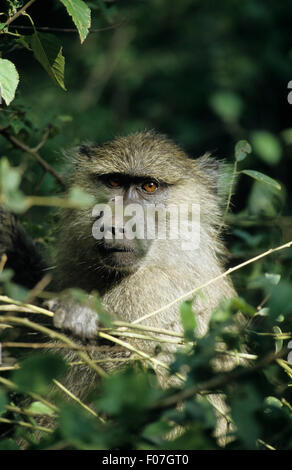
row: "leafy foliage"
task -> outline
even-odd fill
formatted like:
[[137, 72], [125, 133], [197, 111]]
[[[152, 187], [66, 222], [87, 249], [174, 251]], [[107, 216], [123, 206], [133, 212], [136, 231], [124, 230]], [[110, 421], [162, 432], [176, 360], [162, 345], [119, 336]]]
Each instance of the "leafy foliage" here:
[[[86, 207], [89, 198], [76, 187], [67, 198], [56, 197], [62, 189], [62, 171], [66, 171], [59, 149], [78, 145], [84, 140], [102, 141], [118, 134], [153, 127], [172, 136], [194, 157], [208, 150], [229, 161], [230, 167], [219, 190], [226, 195], [225, 219], [231, 227], [226, 237], [233, 266], [291, 240], [291, 191], [289, 187], [292, 161], [291, 88], [291, 39], [290, 2], [286, 0], [276, 3], [271, 0], [225, 0], [221, 2], [155, 0], [140, 2], [49, 0], [45, 6], [37, 0], [22, 14], [17, 16], [26, 1], [5, 0], [1, 19], [0, 84], [3, 101], [0, 110], [0, 202], [19, 214], [33, 237], [44, 249], [50, 250], [56, 218], [53, 207]], [[66, 368], [75, 367], [48, 352], [28, 355], [17, 367], [11, 358], [23, 356], [23, 349], [5, 346], [19, 341], [20, 323], [0, 320], [0, 340], [3, 345], [3, 364], [0, 368], [0, 449], [16, 449], [20, 438], [32, 449], [60, 448], [73, 449], [215, 449], [220, 447], [213, 435], [218, 418], [205, 392], [224, 392], [229, 406], [228, 417], [233, 423], [226, 449], [292, 449], [291, 363], [288, 346], [291, 342], [292, 287], [291, 248], [274, 252], [238, 269], [232, 275], [239, 297], [219, 306], [213, 313], [209, 332], [201, 338], [195, 335], [196, 320], [189, 301], [181, 304], [180, 311], [184, 334], [170, 369], [171, 376], [185, 378], [179, 386], [162, 389], [156, 380], [151, 361], [136, 361], [121, 373], [101, 380], [101, 387], [90, 395], [91, 411], [62, 391], [52, 393], [50, 383], [60, 380]], [[29, 292], [13, 282], [13, 273], [5, 269], [0, 273], [1, 293], [21, 302], [27, 300]], [[215, 361], [221, 356], [244, 358], [235, 369], [218, 374]], [[239, 311], [246, 315], [247, 324], [243, 331], [233, 322]], [[46, 424], [56, 419], [55, 430]], [[246, 342], [247, 353], [240, 352]]]

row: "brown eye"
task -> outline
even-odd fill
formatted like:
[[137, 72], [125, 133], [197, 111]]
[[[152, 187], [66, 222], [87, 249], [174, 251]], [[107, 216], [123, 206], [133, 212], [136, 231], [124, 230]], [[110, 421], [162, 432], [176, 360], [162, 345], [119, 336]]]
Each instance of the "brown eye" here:
[[142, 185], [142, 189], [147, 192], [150, 193], [152, 193], [156, 191], [158, 187], [158, 184], [152, 181], [148, 181], [150, 182], [147, 182]]
[[120, 187], [120, 181], [116, 178], [117, 179], [113, 178], [109, 178], [108, 181], [108, 185], [112, 187], [112, 188], [116, 188]]

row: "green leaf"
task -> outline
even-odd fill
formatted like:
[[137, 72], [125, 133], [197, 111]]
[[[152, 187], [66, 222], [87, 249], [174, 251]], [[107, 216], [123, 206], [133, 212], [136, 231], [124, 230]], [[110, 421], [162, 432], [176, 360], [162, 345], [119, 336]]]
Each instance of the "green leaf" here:
[[54, 413], [54, 411], [43, 403], [42, 402], [34, 401], [27, 409], [28, 411], [40, 414], [47, 415], [53, 415]]
[[190, 450], [194, 449], [199, 450], [212, 450], [217, 448], [215, 440], [211, 438], [208, 434], [199, 423], [189, 423], [184, 433], [176, 433], [179, 435], [174, 440], [170, 440], [165, 442], [163, 449], [168, 450]]
[[248, 214], [259, 217], [276, 217], [282, 210], [284, 206], [285, 202], [285, 193], [274, 186], [255, 180], [250, 192], [248, 199]]
[[0, 105], [1, 103], [1, 97], [3, 98], [7, 106], [11, 103], [15, 96], [15, 92], [19, 82], [19, 75], [16, 68], [12, 62], [6, 59], [0, 58]]
[[142, 433], [142, 436], [147, 439], [151, 439], [152, 440], [156, 438], [161, 439], [161, 437], [166, 435], [172, 429], [171, 424], [167, 421], [161, 421], [163, 420], [148, 424], [147, 424]]
[[69, 195], [69, 199], [70, 203], [71, 203], [78, 208], [86, 207], [90, 207], [93, 203], [94, 201], [94, 197], [78, 187], [72, 187], [70, 190]]
[[270, 310], [270, 318], [278, 318], [279, 315], [291, 315], [292, 311], [292, 283], [285, 280], [281, 280], [278, 285], [277, 285], [272, 288], [267, 288], [266, 293], [271, 295], [268, 301], [268, 306]]
[[251, 140], [253, 149], [264, 162], [270, 165], [276, 165], [280, 161], [282, 154], [282, 150], [281, 145], [279, 140], [276, 136], [269, 132], [265, 131], [256, 131], [251, 134]]
[[64, 78], [65, 60], [61, 50], [63, 50], [62, 46], [54, 35], [43, 33], [39, 33], [35, 32], [34, 34], [26, 38], [26, 40], [29, 44], [33, 52], [35, 57], [43, 67], [46, 71], [52, 80], [56, 83], [64, 90], [66, 90], [64, 83]]
[[0, 415], [4, 412], [6, 408], [5, 408], [8, 403], [8, 399], [7, 399], [6, 395], [2, 389], [0, 389]]
[[239, 172], [247, 175], [253, 178], [262, 183], [270, 185], [274, 187], [275, 189], [280, 190], [281, 190], [281, 186], [277, 181], [270, 177], [258, 171], [254, 170], [243, 170]]
[[259, 245], [262, 240], [263, 240], [263, 234], [259, 233], [259, 234], [252, 235], [248, 232], [244, 230], [238, 229], [234, 229], [232, 233], [241, 239], [250, 247], [254, 248]]
[[273, 285], [277, 285], [280, 281], [281, 280], [281, 276], [280, 274], [270, 273], [265, 273], [265, 278]]
[[10, 297], [15, 300], [24, 302], [27, 297], [28, 293], [28, 289], [24, 288], [24, 287], [13, 282], [10, 282], [5, 285], [5, 293]]
[[[282, 349], [283, 345], [283, 339], [276, 339], [275, 342], [275, 352], [277, 353]], [[276, 334], [280, 334], [281, 336], [282, 332], [279, 326], [273, 326], [273, 332]]]
[[252, 306], [246, 302], [246, 300], [240, 297], [235, 297], [237, 298], [233, 298], [230, 302], [230, 308], [232, 309], [233, 313], [235, 313], [239, 311], [247, 315], [252, 316], [256, 313], [256, 309]]
[[14, 381], [21, 391], [28, 392], [43, 393], [47, 392], [48, 387], [52, 384], [52, 380], [63, 374], [66, 370], [66, 363], [61, 357], [51, 354], [46, 353], [46, 355], [42, 354], [37, 354], [28, 357], [23, 360], [20, 365], [20, 369], [13, 372], [12, 379]]
[[264, 402], [265, 406], [269, 409], [276, 408], [276, 409], [280, 409], [284, 406], [283, 405], [279, 399], [273, 396], [269, 396], [265, 398]]
[[26, 203], [24, 194], [19, 190], [19, 186], [21, 182], [21, 172], [20, 168], [16, 167], [11, 167], [9, 162], [5, 156], [0, 161], [0, 194], [4, 201], [6, 206], [10, 209], [15, 212], [22, 212], [28, 208]]
[[196, 321], [194, 312], [192, 308], [193, 301], [192, 300], [188, 300], [183, 302], [180, 306], [180, 313], [181, 319], [185, 334], [185, 336], [190, 338], [191, 339], [193, 338], [195, 327], [196, 329]]
[[261, 433], [261, 426], [257, 418], [256, 413], [261, 406], [262, 402], [261, 398], [256, 388], [252, 385], [248, 383], [242, 383], [240, 387], [237, 388], [231, 399], [231, 413], [237, 428], [236, 432], [244, 444], [245, 448], [250, 449], [256, 449], [256, 442]]
[[241, 114], [243, 106], [242, 101], [239, 96], [231, 92], [217, 92], [211, 96], [210, 105], [213, 110], [222, 120], [230, 122], [236, 122], [239, 118]]
[[[102, 386], [102, 393], [96, 402], [98, 409], [113, 416], [123, 415], [127, 420], [128, 426], [132, 420], [132, 422], [143, 419], [143, 413], [149, 405], [161, 396], [161, 392], [155, 385], [154, 377], [151, 376], [144, 373], [140, 373], [133, 369], [128, 368], [121, 373], [112, 375], [106, 378]], [[138, 415], [134, 417], [131, 412], [134, 409]]]
[[0, 282], [3, 283], [8, 282], [13, 278], [14, 272], [14, 271], [10, 269], [6, 269], [1, 272], [0, 273]]
[[68, 13], [71, 17], [78, 30], [79, 36], [82, 44], [88, 34], [91, 23], [91, 11], [84, 1], [80, 0], [60, 0], [66, 8]]
[[19, 450], [19, 448], [15, 441], [14, 441], [11, 439], [4, 439], [0, 441], [0, 450]]
[[284, 140], [287, 145], [291, 145], [292, 143], [292, 128], [288, 128], [284, 130], [281, 133], [282, 136]]
[[18, 168], [15, 168], [11, 167], [9, 162], [7, 158], [3, 157], [0, 161], [0, 184], [1, 192], [6, 193], [17, 190], [20, 184], [21, 180], [21, 174]]
[[250, 144], [245, 140], [240, 140], [242, 141], [237, 142], [235, 146], [235, 158], [237, 161], [241, 161], [245, 159], [247, 155], [248, 154], [252, 152], [252, 149]]
[[87, 414], [82, 410], [71, 404], [67, 404], [62, 406], [59, 419], [60, 428], [60, 432], [64, 439], [79, 448], [84, 449], [103, 449], [102, 445], [99, 445], [99, 441], [102, 440], [102, 436], [98, 427], [97, 421]]
[[217, 173], [217, 179], [218, 195], [221, 199], [222, 200], [227, 200], [228, 195], [229, 195], [231, 185], [232, 183], [232, 191], [234, 191], [236, 183], [236, 179], [233, 174], [234, 170], [234, 165], [232, 164], [228, 164], [224, 163], [219, 166], [219, 169]]

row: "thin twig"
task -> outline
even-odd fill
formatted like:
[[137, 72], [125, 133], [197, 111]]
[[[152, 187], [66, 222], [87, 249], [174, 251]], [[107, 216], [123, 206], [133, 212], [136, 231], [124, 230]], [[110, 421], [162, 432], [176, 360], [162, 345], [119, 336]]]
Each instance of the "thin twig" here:
[[118, 327], [123, 327], [131, 329], [135, 329], [145, 331], [153, 332], [157, 334], [159, 334], [176, 337], [180, 338], [184, 338], [184, 335], [181, 333], [158, 328], [149, 326], [147, 325], [140, 325], [118, 321], [114, 321], [113, 324]]
[[[48, 336], [52, 339], [55, 339], [67, 344], [70, 346], [76, 347], [76, 343], [75, 343], [70, 339], [66, 336], [41, 325], [35, 323], [31, 321], [26, 318], [22, 318], [10, 316], [0, 316], [0, 322], [3, 321], [19, 324], [32, 329], [40, 332]], [[86, 354], [81, 351], [77, 350], [76, 352], [85, 363], [89, 366], [102, 377], [106, 377], [108, 374], [101, 368], [90, 359], [87, 354]], [[58, 348], [58, 344], [56, 344], [56, 348]]]
[[[22, 308], [28, 309], [27, 311], [34, 313], [39, 313], [52, 317], [55, 315], [50, 311], [41, 307], [36, 306], [31, 304], [27, 304], [10, 298], [6, 296], [0, 295], [0, 302], [11, 304], [14, 306], [13, 304]], [[1, 310], [5, 310], [5, 306], [0, 306]]]
[[49, 274], [44, 275], [41, 280], [30, 290], [28, 295], [26, 299], [26, 303], [31, 304], [32, 304], [36, 297], [39, 297], [40, 295], [50, 283], [52, 279], [52, 276]]
[[45, 177], [47, 173], [46, 170], [43, 169], [42, 175], [41, 176], [33, 192], [33, 194], [35, 197], [38, 193]]
[[23, 427], [29, 428], [35, 430], [44, 431], [42, 432], [53, 433], [54, 431], [52, 429], [46, 428], [42, 426], [35, 425], [27, 422], [22, 421], [12, 420], [5, 418], [0, 418], [0, 422], [10, 424], [19, 425]]
[[49, 124], [45, 131], [40, 141], [36, 146], [31, 149], [32, 151], [36, 152], [44, 145], [48, 138], [50, 133], [51, 128], [51, 124], [50, 126]]
[[254, 372], [276, 361], [287, 354], [289, 348], [283, 348], [279, 353], [270, 353], [260, 360], [253, 367], [241, 369], [236, 369], [226, 373], [219, 374], [207, 381], [200, 383], [178, 392], [152, 405], [151, 408], [159, 409], [162, 408], [168, 408], [182, 401], [193, 397], [202, 391], [207, 390], [209, 392], [213, 390], [217, 390], [224, 387], [228, 384], [241, 377], [252, 374]]
[[165, 339], [153, 336], [146, 336], [146, 335], [129, 332], [125, 332], [111, 329], [107, 332], [112, 335], [116, 336], [121, 336], [131, 338], [141, 339], [147, 341], [154, 341], [158, 343], [166, 343], [171, 344], [182, 345], [184, 341], [180, 340], [177, 340]]
[[10, 17], [5, 23], [5, 26], [3, 27], [6, 27], [14, 21], [21, 15], [25, 12], [25, 10], [33, 4], [36, 0], [29, 0], [20, 10], [16, 12], [14, 16]]
[[36, 161], [43, 167], [45, 171], [51, 174], [61, 185], [61, 186], [65, 188], [66, 186], [63, 180], [59, 174], [44, 160], [34, 148], [31, 148], [25, 144], [17, 138], [9, 133], [7, 129], [2, 126], [0, 126], [0, 134], [8, 140], [13, 146], [22, 150], [35, 158]]
[[[16, 412], [16, 413], [34, 417], [35, 416], [43, 415], [43, 413], [38, 412], [25, 409], [23, 409], [17, 406], [8, 405], [7, 404], [5, 408], [9, 411]], [[52, 416], [54, 415], [49, 415]]]
[[257, 439], [257, 442], [264, 446], [266, 449], [271, 450], [276, 450], [276, 448], [275, 448], [269, 444], [260, 439]]
[[226, 217], [229, 211], [230, 204], [233, 191], [234, 184], [237, 173], [237, 168], [238, 162], [239, 161], [235, 160], [233, 168], [233, 171], [230, 184], [228, 196], [226, 206], [222, 220], [222, 222], [218, 230], [218, 234], [220, 234], [223, 227], [224, 226]]
[[[101, 332], [97, 335], [103, 338], [118, 344], [125, 347], [127, 349], [146, 359], [157, 366], [159, 366], [169, 371], [170, 369], [168, 365], [151, 356], [144, 352], [137, 349], [133, 346], [130, 344], [112, 336]], [[175, 375], [183, 381], [185, 381], [185, 379], [181, 374], [177, 373]]]
[[0, 261], [0, 273], [2, 272], [8, 259], [7, 255], [5, 253], [3, 254], [2, 255]]
[[[39, 394], [33, 393], [32, 392], [27, 394], [32, 397], [34, 400], [42, 402], [44, 405], [51, 409], [55, 412], [58, 412], [58, 408], [52, 403], [45, 399], [41, 396]], [[17, 390], [17, 388], [18, 388], [16, 384], [10, 380], [0, 376], [0, 383], [10, 390]]]
[[265, 252], [238, 265], [232, 268], [231, 268], [212, 279], [175, 299], [171, 302], [151, 313], [145, 315], [133, 321], [132, 323], [136, 324], [164, 311], [172, 306], [188, 297], [192, 296], [198, 291], [206, 287], [238, 270], [254, 262], [275, 252], [291, 247], [292, 241], [285, 244], [275, 248], [270, 249]]
[[[131, 357], [121, 358], [117, 357], [113, 358], [109, 357], [106, 357], [102, 359], [95, 360], [92, 362], [96, 363], [100, 363], [100, 364], [108, 362], [113, 363], [123, 363], [123, 362], [127, 363], [130, 361], [142, 361], [141, 357], [139, 357], [132, 355]], [[0, 366], [0, 372], [6, 371], [10, 371], [19, 369], [20, 366], [17, 364], [10, 366]], [[83, 361], [73, 361], [68, 363], [69, 366], [72, 367], [83, 365], [86, 363]], [[124, 348], [121, 349], [124, 351]], [[3, 346], [4, 348], [4, 343]]]
[[[78, 30], [75, 28], [60, 28], [45, 26], [36, 26], [33, 28], [32, 26], [22, 25], [13, 25], [12, 28], [19, 29], [35, 30], [40, 31], [60, 32], [69, 33], [78, 33]], [[89, 34], [94, 33], [106, 31], [118, 28], [119, 27], [124, 23], [122, 22], [114, 24], [113, 25], [101, 28], [93, 28], [89, 30]]]
[[58, 381], [55, 379], [53, 379], [53, 381], [58, 388], [60, 389], [73, 400], [76, 402], [83, 408], [88, 412], [97, 418], [103, 423], [105, 423], [105, 420], [99, 416], [98, 415], [98, 414], [84, 403], [75, 395], [62, 384]]
[[[111, 346], [91, 345], [90, 346], [78, 345], [76, 344], [75, 346], [61, 343], [58, 342], [58, 349], [65, 349], [85, 351], [91, 351], [96, 349], [100, 352], [108, 352], [109, 350], [112, 352], [119, 352], [123, 351], [124, 353], [124, 348], [119, 348]], [[20, 342], [2, 342], [2, 347], [13, 348], [41, 349], [55, 349], [57, 344], [51, 343], [42, 343]]]

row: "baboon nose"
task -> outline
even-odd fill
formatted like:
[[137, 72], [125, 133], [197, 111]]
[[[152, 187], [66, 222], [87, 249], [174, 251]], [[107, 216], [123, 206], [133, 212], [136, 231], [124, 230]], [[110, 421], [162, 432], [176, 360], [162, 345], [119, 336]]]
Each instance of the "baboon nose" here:
[[117, 233], [118, 232], [123, 234], [125, 233], [125, 229], [123, 227], [119, 227], [119, 228], [113, 226], [111, 229], [113, 235], [115, 236]]

